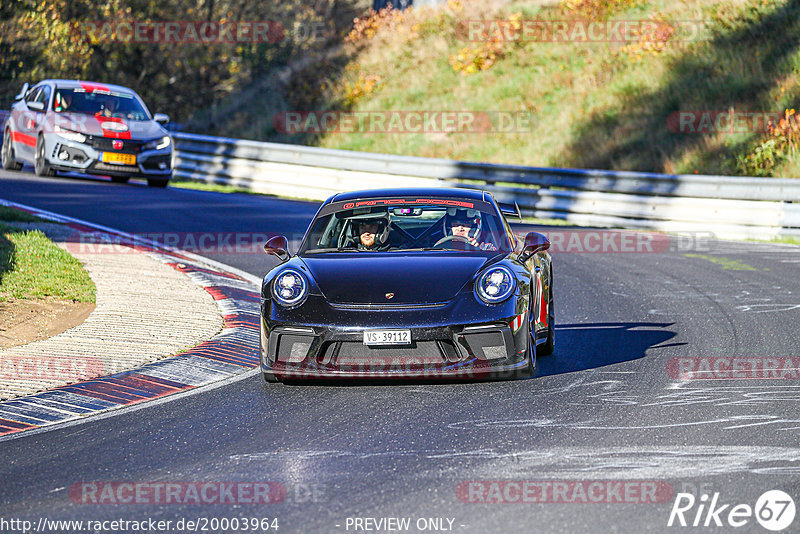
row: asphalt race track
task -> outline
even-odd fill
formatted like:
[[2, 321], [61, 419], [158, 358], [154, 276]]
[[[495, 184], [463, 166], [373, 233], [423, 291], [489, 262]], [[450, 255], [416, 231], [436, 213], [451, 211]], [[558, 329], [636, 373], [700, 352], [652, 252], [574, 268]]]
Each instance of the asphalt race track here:
[[[101, 520], [190, 520], [220, 518], [278, 518], [279, 532], [327, 532], [390, 531], [363, 519], [410, 518], [408, 531], [503, 532], [663, 532], [679, 493], [694, 493], [699, 501], [684, 514], [689, 526], [675, 531], [731, 531], [729, 512], [737, 503], [754, 507], [764, 491], [778, 489], [800, 500], [800, 377], [797, 368], [800, 315], [800, 247], [703, 240], [672, 242], [670, 248], [654, 252], [554, 253], [557, 327], [555, 355], [541, 358], [536, 379], [487, 383], [432, 384], [414, 383], [331, 386], [265, 385], [258, 374], [220, 387], [73, 425], [0, 441], [0, 514], [2, 518]], [[90, 178], [37, 178], [29, 172], [0, 172], [0, 197], [133, 233], [145, 234], [230, 233], [239, 235], [303, 233], [316, 205], [257, 196], [121, 185]], [[287, 492], [276, 504], [207, 504], [189, 500], [168, 504], [87, 503], [76, 491], [93, 482], [166, 483], [234, 482], [278, 482]], [[262, 253], [222, 250], [202, 251], [207, 256], [261, 277], [274, 262]], [[688, 361], [717, 368], [714, 380], [686, 377], [677, 371]], [[545, 502], [473, 502], [484, 500], [520, 501], [522, 488], [538, 487]], [[765, 532], [753, 515], [736, 532]], [[714, 494], [724, 512], [708, 518], [706, 512]], [[751, 371], [770, 362], [778, 364], [777, 373]], [[705, 508], [692, 528], [702, 494]], [[800, 532], [800, 517], [784, 531]], [[572, 231], [560, 226], [544, 233]]]

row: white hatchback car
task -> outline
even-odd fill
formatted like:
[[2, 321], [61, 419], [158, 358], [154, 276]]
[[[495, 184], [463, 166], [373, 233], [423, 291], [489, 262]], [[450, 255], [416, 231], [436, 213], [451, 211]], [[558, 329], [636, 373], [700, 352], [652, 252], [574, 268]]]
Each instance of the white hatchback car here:
[[20, 169], [23, 163], [32, 164], [39, 176], [55, 175], [56, 171], [70, 171], [109, 176], [116, 182], [127, 182], [131, 177], [145, 178], [150, 186], [165, 187], [172, 176], [172, 140], [164, 126], [169, 122], [169, 116], [162, 114], [151, 114], [139, 96], [131, 89], [116, 85], [70, 80], [45, 80], [30, 88], [26, 83], [16, 98], [3, 129], [2, 166], [5, 170]]

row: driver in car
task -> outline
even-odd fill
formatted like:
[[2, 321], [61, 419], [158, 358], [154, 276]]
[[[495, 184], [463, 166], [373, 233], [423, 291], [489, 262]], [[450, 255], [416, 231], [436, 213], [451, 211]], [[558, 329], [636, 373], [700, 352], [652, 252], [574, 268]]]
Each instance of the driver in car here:
[[389, 247], [387, 243], [389, 227], [387, 219], [383, 216], [376, 216], [357, 220], [355, 223], [356, 232], [358, 237], [356, 244], [358, 250], [385, 250]]
[[98, 114], [104, 117], [109, 118], [113, 117], [116, 110], [117, 110], [118, 104], [115, 98], [110, 97], [103, 100], [103, 109]]
[[464, 239], [473, 247], [483, 250], [495, 251], [497, 248], [492, 242], [480, 242], [481, 232], [481, 214], [479, 210], [457, 209], [448, 209], [444, 223], [445, 234]]

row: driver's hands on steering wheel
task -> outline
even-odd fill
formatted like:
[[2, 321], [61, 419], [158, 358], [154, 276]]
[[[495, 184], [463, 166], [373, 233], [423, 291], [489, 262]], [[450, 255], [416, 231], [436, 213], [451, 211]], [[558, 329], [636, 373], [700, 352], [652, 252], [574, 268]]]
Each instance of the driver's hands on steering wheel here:
[[453, 235], [449, 235], [439, 239], [434, 245], [434, 249], [440, 245], [451, 241], [461, 243], [467, 244], [474, 247], [478, 247], [477, 241], [463, 236]]

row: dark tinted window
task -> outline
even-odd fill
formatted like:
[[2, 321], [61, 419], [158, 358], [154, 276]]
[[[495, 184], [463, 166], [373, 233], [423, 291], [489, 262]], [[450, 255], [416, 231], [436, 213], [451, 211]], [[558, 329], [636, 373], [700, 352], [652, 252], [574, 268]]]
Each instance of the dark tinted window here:
[[88, 92], [82, 89], [60, 88], [56, 92], [53, 109], [57, 112], [68, 112], [95, 115], [101, 118], [117, 118], [131, 120], [150, 120], [149, 116], [134, 95], [128, 93], [101, 91]]
[[[486, 208], [475, 207], [471, 209], [441, 205], [386, 205], [345, 209], [325, 213], [313, 221], [299, 254], [355, 250], [375, 250], [391, 252], [424, 249], [435, 249], [465, 251], [488, 250], [508, 251], [509, 244], [504, 225], [495, 213]], [[375, 235], [375, 245], [366, 245], [372, 241], [372, 236], [367, 236], [366, 242], [361, 236], [364, 232]]]

